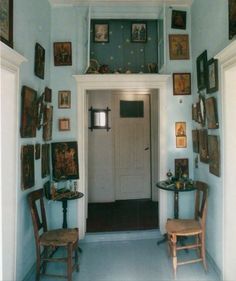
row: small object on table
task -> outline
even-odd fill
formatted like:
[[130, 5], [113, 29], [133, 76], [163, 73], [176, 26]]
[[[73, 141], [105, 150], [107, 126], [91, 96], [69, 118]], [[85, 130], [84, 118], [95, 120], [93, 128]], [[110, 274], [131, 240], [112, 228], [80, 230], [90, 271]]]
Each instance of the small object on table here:
[[173, 174], [172, 173], [170, 170], [169, 168], [169, 170], [166, 175], [167, 175], [168, 179], [168, 180], [171, 184]]

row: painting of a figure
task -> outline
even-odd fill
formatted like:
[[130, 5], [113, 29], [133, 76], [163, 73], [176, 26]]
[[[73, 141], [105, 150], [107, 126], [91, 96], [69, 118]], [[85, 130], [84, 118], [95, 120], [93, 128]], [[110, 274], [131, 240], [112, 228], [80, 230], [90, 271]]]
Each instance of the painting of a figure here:
[[187, 34], [170, 34], [169, 37], [169, 50], [170, 60], [188, 60], [189, 58], [189, 38]]
[[131, 40], [132, 42], [143, 43], [147, 41], [147, 28], [146, 23], [133, 23], [131, 26]]
[[33, 187], [35, 183], [34, 163], [34, 154], [35, 148], [34, 150], [34, 145], [23, 145], [21, 149], [21, 186], [22, 190], [24, 190]]

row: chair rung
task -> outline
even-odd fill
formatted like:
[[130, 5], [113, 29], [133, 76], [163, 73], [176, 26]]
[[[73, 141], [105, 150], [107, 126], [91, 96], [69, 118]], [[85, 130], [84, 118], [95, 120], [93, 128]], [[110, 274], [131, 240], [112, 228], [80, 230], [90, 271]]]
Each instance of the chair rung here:
[[67, 262], [67, 258], [43, 258], [42, 261], [55, 262]]
[[189, 245], [181, 246], [176, 247], [176, 250], [193, 249], [198, 248], [202, 246], [201, 242], [200, 244], [193, 244]]
[[50, 277], [54, 277], [67, 279], [67, 275], [60, 275], [52, 274], [44, 273], [46, 274], [41, 274], [41, 275]]
[[197, 262], [200, 262], [204, 259], [200, 258], [199, 259], [195, 259], [187, 261], [182, 262], [178, 262], [177, 265], [182, 265], [189, 264]]

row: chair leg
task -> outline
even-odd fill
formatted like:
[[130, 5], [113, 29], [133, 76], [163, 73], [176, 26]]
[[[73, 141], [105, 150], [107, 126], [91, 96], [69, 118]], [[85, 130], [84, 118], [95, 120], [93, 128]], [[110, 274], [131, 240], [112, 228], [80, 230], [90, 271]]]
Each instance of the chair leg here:
[[68, 243], [67, 248], [67, 275], [68, 281], [72, 281], [72, 259], [73, 245], [72, 243]]
[[[48, 256], [48, 247], [45, 246], [43, 252], [43, 258], [47, 258]], [[44, 275], [46, 273], [47, 261], [44, 261], [43, 259], [43, 266], [42, 269], [43, 267], [42, 272]]]
[[79, 250], [78, 243], [77, 241], [75, 248], [75, 262], [76, 270], [78, 273], [79, 269]]
[[203, 263], [205, 271], [207, 272], [207, 265], [206, 260], [205, 241], [205, 234], [203, 233], [201, 233], [200, 236], [202, 246], [201, 247], [201, 256], [203, 260]]
[[40, 277], [40, 267], [41, 263], [40, 250], [40, 246], [37, 246], [36, 251], [36, 281], [39, 281]]
[[176, 247], [177, 239], [176, 235], [172, 235], [171, 241], [172, 243], [172, 259], [173, 265], [174, 275], [174, 279], [176, 279], [177, 263], [177, 254]]

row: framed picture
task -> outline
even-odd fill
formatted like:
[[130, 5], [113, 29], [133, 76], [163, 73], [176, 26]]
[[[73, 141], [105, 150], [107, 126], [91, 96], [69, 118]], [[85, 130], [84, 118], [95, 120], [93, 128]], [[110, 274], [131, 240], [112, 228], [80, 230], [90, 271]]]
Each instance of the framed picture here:
[[199, 147], [200, 161], [206, 163], [210, 162], [209, 161], [208, 146], [208, 138], [207, 131], [206, 129], [202, 129], [200, 130], [199, 131]]
[[40, 130], [43, 125], [42, 122], [43, 115], [44, 109], [44, 101], [43, 103], [44, 98], [44, 94], [43, 94], [38, 98], [37, 103], [37, 129]]
[[53, 112], [53, 107], [51, 106], [46, 106], [44, 107], [43, 118], [43, 140], [46, 141], [50, 141], [52, 138], [52, 130]]
[[209, 172], [219, 177], [220, 177], [220, 152], [219, 137], [215, 135], [209, 135], [208, 138], [209, 156]]
[[205, 97], [203, 95], [199, 95], [199, 101], [198, 105], [199, 104], [198, 108], [199, 122], [202, 126], [203, 127], [205, 126], [206, 120], [206, 112], [205, 101]]
[[21, 186], [22, 190], [24, 190], [33, 187], [35, 183], [34, 161], [34, 145], [23, 145], [21, 149]]
[[215, 129], [219, 128], [218, 118], [217, 107], [216, 98], [212, 97], [205, 100], [206, 113], [206, 117], [207, 121], [208, 129]]
[[191, 93], [191, 74], [189, 73], [173, 73], [173, 94], [176, 95], [190, 95]]
[[198, 103], [194, 103], [196, 104], [192, 104], [192, 120], [196, 122], [200, 121], [198, 119]]
[[41, 146], [38, 142], [36, 145], [35, 143], [35, 158], [36, 160], [40, 159]]
[[187, 146], [187, 136], [176, 136], [176, 148], [186, 148]]
[[207, 86], [207, 82], [208, 78], [207, 73], [207, 52], [206, 50], [198, 56], [196, 61], [197, 71], [197, 81], [198, 89], [199, 91], [205, 89]]
[[3, 42], [12, 48], [13, 48], [13, 0], [1, 0], [0, 3], [0, 38], [2, 42]]
[[36, 43], [35, 46], [35, 53], [34, 70], [34, 74], [38, 77], [42, 79], [44, 79], [45, 60], [45, 49], [38, 43]]
[[183, 174], [186, 174], [188, 178], [189, 174], [189, 162], [187, 158], [183, 158], [181, 159], [175, 159], [175, 177], [180, 178], [181, 178]]
[[193, 152], [198, 153], [199, 153], [199, 133], [197, 129], [196, 130], [192, 130], [192, 136], [193, 148]]
[[49, 102], [50, 104], [52, 97], [52, 90], [50, 88], [46, 87], [45, 86], [44, 93], [44, 100], [45, 102]]
[[61, 91], [59, 91], [58, 94], [58, 108], [63, 109], [67, 109], [71, 107], [71, 91], [65, 90]]
[[186, 122], [176, 122], [175, 125], [175, 132], [176, 136], [185, 136], [186, 134]]
[[54, 65], [57, 66], [61, 66], [72, 65], [72, 51], [71, 42], [54, 42]]
[[188, 60], [189, 58], [189, 36], [186, 34], [170, 34], [169, 37], [169, 52], [170, 60]]
[[171, 24], [171, 28], [174, 29], [186, 29], [186, 11], [174, 10], [172, 10]]
[[94, 42], [97, 43], [108, 43], [109, 41], [109, 24], [107, 23], [94, 23], [94, 30], [93, 28], [94, 36]]
[[228, 0], [228, 10], [229, 26], [229, 39], [232, 39], [236, 34], [236, 0]]
[[58, 123], [59, 127], [59, 131], [70, 131], [70, 119], [68, 118], [61, 118], [63, 119], [59, 119], [59, 125]]
[[50, 197], [52, 197], [51, 194], [51, 182], [50, 181], [46, 181], [48, 182], [44, 183], [43, 188], [45, 197], [49, 200], [53, 199]]
[[21, 99], [21, 124], [20, 133], [22, 138], [29, 138], [36, 137], [37, 118], [37, 92], [33, 89], [26, 86], [22, 86]]
[[42, 160], [41, 165], [41, 172], [42, 178], [44, 178], [49, 175], [50, 175], [50, 144], [42, 144], [42, 157], [41, 162]]
[[77, 142], [73, 141], [75, 142], [62, 142], [52, 143], [51, 145], [52, 161], [53, 175], [53, 179], [56, 181], [71, 179], [78, 179], [79, 177], [78, 155]]
[[147, 26], [145, 22], [134, 22], [136, 23], [131, 23], [131, 42], [141, 43], [145, 43], [147, 40]]
[[208, 61], [207, 66], [207, 73], [208, 77], [207, 82], [207, 92], [210, 93], [216, 92], [218, 89], [218, 60], [213, 58], [212, 59]]

